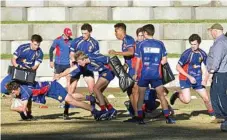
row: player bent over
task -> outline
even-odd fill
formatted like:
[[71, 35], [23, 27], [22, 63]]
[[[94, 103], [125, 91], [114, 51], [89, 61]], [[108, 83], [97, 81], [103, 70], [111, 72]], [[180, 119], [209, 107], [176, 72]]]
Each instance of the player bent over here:
[[[14, 82], [10, 82], [7, 86], [7, 89], [17, 98], [21, 99], [23, 105], [12, 108], [10, 108], [14, 111], [21, 112], [23, 112], [27, 118], [28, 113], [27, 115], [28, 107], [27, 109], [28, 100], [32, 98], [33, 101], [40, 103], [45, 103], [45, 97], [49, 97], [59, 101], [59, 102], [63, 102], [64, 101], [71, 105], [90, 111], [95, 116], [93, 117], [97, 120], [101, 119], [101, 115], [100, 111], [98, 111], [92, 106], [84, 102], [85, 98], [89, 98], [88, 97], [78, 93], [76, 94], [67, 94], [67, 92], [65, 88], [56, 81], [50, 82], [42, 82], [40, 83], [36, 82], [36, 84], [31, 87], [24, 85], [22, 85], [17, 82], [13, 81]], [[95, 102], [95, 98], [89, 95], [90, 100], [94, 102]]]
[[113, 80], [115, 76], [113, 72], [108, 65], [109, 63], [109, 57], [99, 54], [90, 54], [89, 56], [85, 54], [85, 53], [81, 51], [77, 51], [74, 56], [76, 61], [79, 64], [74, 66], [66, 70], [57, 77], [57, 79], [67, 75], [74, 71], [78, 70], [78, 67], [86, 67], [88, 70], [93, 71], [98, 71], [99, 75], [99, 77], [94, 87], [94, 92], [99, 102], [99, 105], [101, 109], [101, 114], [107, 118], [105, 119], [111, 119], [116, 117], [117, 113], [117, 112], [109, 102], [106, 97], [102, 94], [109, 84], [111, 80]]

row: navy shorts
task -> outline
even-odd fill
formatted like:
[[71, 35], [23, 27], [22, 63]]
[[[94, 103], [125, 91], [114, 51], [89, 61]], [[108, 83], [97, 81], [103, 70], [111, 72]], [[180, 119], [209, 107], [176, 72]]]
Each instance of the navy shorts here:
[[115, 75], [113, 71], [109, 70], [105, 71], [99, 72], [99, 78], [102, 77], [109, 81], [109, 82], [114, 79]]
[[66, 96], [67, 96], [67, 92], [65, 88], [60, 84], [56, 81], [52, 81], [50, 86], [48, 92], [46, 96], [57, 100], [60, 102], [63, 102], [64, 101]]
[[70, 68], [70, 64], [66, 65], [63, 65], [54, 63], [54, 72], [55, 74], [59, 74], [63, 72], [68, 68]]
[[205, 88], [201, 83], [203, 81], [197, 81], [197, 83], [195, 84], [190, 84], [192, 83], [188, 80], [180, 80], [180, 85], [181, 89], [190, 88], [192, 87], [193, 89], [197, 90]]
[[138, 86], [141, 87], [149, 87], [149, 83], [151, 86], [151, 87], [155, 88], [160, 86], [163, 85], [162, 80], [160, 79], [155, 79], [157, 80], [151, 79], [144, 79], [140, 78], [138, 82]]
[[75, 73], [71, 73], [71, 80], [70, 81], [71, 83], [76, 80], [79, 80], [81, 75], [83, 75], [83, 77], [90, 77], [94, 78], [94, 74], [93, 71], [88, 70], [87, 67], [79, 67], [79, 71], [75, 71]]

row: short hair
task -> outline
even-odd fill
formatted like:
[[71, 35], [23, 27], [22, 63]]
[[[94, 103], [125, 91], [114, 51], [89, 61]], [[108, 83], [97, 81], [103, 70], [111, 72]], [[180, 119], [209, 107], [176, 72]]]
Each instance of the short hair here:
[[155, 30], [154, 25], [150, 24], [146, 24], [148, 25], [145, 25], [142, 27], [144, 32], [147, 32], [147, 34], [153, 36], [155, 32]]
[[225, 34], [226, 38], [227, 36], [227, 31]]
[[82, 51], [77, 51], [74, 55], [74, 57], [76, 61], [81, 60], [87, 59], [89, 57]]
[[81, 26], [81, 30], [87, 30], [88, 32], [92, 32], [92, 26], [90, 24], [86, 23], [85, 23]]
[[13, 81], [11, 82], [6, 85], [7, 90], [11, 91], [14, 90], [18, 89], [20, 86], [21, 85], [17, 82], [15, 81]]
[[43, 40], [41, 36], [37, 34], [34, 34], [33, 36], [32, 34], [31, 41], [35, 41], [39, 43], [41, 43]]
[[202, 43], [201, 42], [201, 37], [197, 34], [192, 34], [189, 38], [189, 43], [193, 42], [193, 41], [197, 40], [198, 44]]
[[120, 28], [124, 30], [126, 33], [126, 25], [123, 23], [118, 23], [114, 25], [114, 28]]
[[138, 28], [136, 31], [136, 32], [137, 37], [139, 33], [142, 32], [143, 32], [143, 28], [141, 27], [142, 28]]

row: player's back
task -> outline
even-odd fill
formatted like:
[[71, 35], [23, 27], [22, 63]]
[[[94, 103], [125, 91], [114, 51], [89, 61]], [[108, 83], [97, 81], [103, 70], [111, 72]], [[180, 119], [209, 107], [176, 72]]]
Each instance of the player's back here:
[[142, 78], [149, 79], [159, 79], [161, 78], [161, 74], [160, 70], [162, 57], [166, 56], [167, 54], [163, 43], [160, 41], [153, 39], [146, 39], [148, 40], [144, 40], [140, 45], [140, 56], [142, 59], [143, 66], [142, 68], [142, 72], [141, 74]]

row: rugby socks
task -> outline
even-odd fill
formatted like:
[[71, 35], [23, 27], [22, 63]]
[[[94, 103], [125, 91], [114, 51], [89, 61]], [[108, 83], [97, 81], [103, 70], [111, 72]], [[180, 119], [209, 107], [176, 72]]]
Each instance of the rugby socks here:
[[209, 115], [211, 116], [215, 116], [214, 110], [208, 110]]
[[100, 105], [101, 111], [104, 112], [106, 111], [106, 109], [105, 105]]
[[110, 104], [106, 105], [106, 107], [108, 110], [112, 110], [113, 108], [114, 107]]
[[96, 100], [94, 96], [90, 95], [86, 95], [85, 98], [86, 101], [90, 101], [90, 102], [93, 106], [96, 102]]
[[86, 95], [85, 98], [86, 101], [90, 101], [91, 98], [90, 95]]
[[146, 104], [143, 104], [142, 107], [142, 109], [145, 113], [146, 109]]
[[143, 118], [143, 111], [142, 110], [138, 110], [138, 118]]
[[170, 118], [169, 117], [170, 112], [168, 108], [167, 110], [163, 110], [163, 113], [166, 119]]

